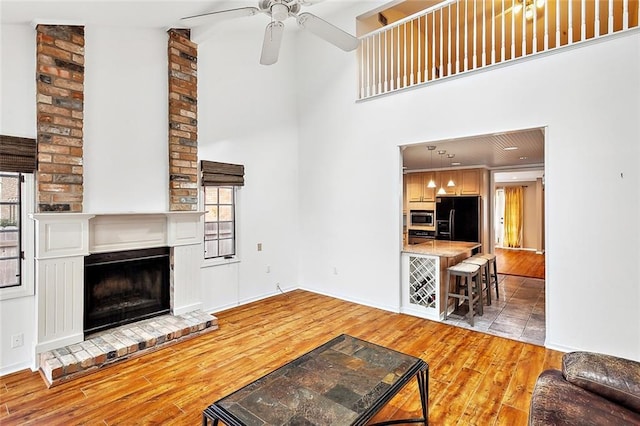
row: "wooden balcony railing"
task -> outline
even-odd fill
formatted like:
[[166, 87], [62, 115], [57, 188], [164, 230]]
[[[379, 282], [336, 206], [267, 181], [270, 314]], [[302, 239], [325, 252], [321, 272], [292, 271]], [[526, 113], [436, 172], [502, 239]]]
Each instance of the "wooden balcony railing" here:
[[412, 87], [496, 64], [503, 63], [638, 27], [640, 16], [639, 0], [449, 0], [362, 36], [359, 51], [359, 99], [364, 99]]

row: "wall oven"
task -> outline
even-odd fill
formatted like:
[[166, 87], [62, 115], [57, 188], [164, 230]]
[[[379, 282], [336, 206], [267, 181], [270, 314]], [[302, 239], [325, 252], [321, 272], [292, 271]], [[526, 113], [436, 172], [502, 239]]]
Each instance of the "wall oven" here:
[[410, 226], [435, 226], [434, 215], [434, 210], [410, 210]]
[[410, 245], [423, 243], [435, 240], [436, 236], [435, 231], [417, 230], [410, 229], [408, 232], [408, 242]]

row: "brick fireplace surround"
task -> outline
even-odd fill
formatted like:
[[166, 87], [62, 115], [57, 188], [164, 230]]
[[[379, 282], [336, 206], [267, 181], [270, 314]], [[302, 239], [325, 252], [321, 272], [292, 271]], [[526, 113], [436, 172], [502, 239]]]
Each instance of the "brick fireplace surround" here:
[[[198, 212], [197, 113], [197, 45], [190, 41], [189, 30], [172, 29], [168, 31], [167, 46], [168, 100], [169, 212], [113, 214], [83, 213], [84, 67], [85, 43], [83, 26], [41, 24], [36, 26], [37, 48], [36, 70], [37, 88], [37, 213], [32, 216], [36, 231], [35, 263], [37, 328], [34, 362], [34, 368], [40, 368], [50, 386], [123, 358], [137, 356], [146, 350], [217, 328], [217, 319], [200, 311], [200, 265], [203, 237], [202, 212]], [[171, 250], [170, 307], [171, 316], [154, 318], [127, 328], [108, 331], [85, 341], [83, 322], [84, 282], [84, 257], [90, 254], [168, 246]]]

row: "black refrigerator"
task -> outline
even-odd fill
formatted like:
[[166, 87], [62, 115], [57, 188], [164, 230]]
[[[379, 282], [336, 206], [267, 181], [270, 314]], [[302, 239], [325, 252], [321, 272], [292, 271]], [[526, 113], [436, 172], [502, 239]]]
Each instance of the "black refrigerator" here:
[[436, 239], [457, 241], [476, 242], [480, 242], [480, 196], [442, 196], [436, 198]]

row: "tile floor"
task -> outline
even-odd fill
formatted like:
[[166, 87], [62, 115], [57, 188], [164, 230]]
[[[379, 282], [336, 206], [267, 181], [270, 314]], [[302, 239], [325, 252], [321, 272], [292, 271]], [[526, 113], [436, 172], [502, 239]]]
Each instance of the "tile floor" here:
[[491, 334], [538, 345], [544, 345], [545, 335], [545, 282], [541, 279], [499, 274], [499, 286], [500, 300], [495, 300], [495, 289], [492, 289], [492, 302], [491, 306], [484, 305], [484, 315], [474, 317], [474, 327], [471, 327], [467, 319], [459, 315], [450, 314], [446, 323]]

